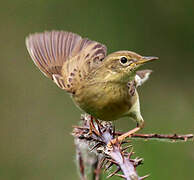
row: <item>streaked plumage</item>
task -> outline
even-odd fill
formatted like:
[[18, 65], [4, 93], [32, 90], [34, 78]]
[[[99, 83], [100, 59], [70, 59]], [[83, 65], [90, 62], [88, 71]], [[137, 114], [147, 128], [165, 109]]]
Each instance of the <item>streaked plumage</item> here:
[[[29, 54], [36, 65], [44, 74], [55, 82], [58, 86], [71, 94], [76, 104], [82, 109], [93, 116], [102, 120], [115, 120], [124, 116], [128, 116], [140, 123], [144, 122], [140, 114], [138, 94], [136, 90], [136, 87], [141, 85], [149, 76], [152, 70], [135, 71], [139, 66], [137, 62], [142, 61], [148, 62], [147, 58], [130, 51], [119, 51], [106, 56], [106, 46], [100, 43], [93, 41], [70, 32], [56, 31], [39, 33], [33, 34], [26, 38], [26, 44]], [[120, 62], [121, 57], [126, 57], [128, 64], [125, 65]], [[155, 58], [150, 58], [151, 60]]]

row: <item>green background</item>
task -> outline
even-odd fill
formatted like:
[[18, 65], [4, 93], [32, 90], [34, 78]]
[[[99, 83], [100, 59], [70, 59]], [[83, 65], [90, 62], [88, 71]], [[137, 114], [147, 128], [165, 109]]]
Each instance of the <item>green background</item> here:
[[[194, 70], [194, 1], [173, 0], [169, 1], [159, 0], [142, 1], [128, 0], [117, 1], [113, 0], [96, 1], [72, 0], [7, 0], [0, 3], [0, 116], [0, 180], [75, 180], [79, 179], [76, 171], [73, 139], [71, 135], [72, 126], [77, 124], [81, 113], [74, 105], [69, 96], [48, 79], [35, 67], [28, 54], [25, 45], [25, 37], [30, 33], [54, 29], [71, 31], [106, 44], [108, 48], [108, 53], [119, 50], [131, 50], [144, 55], [158, 56], [161, 60], [145, 66], [155, 71], [148, 82], [139, 89], [142, 113], [146, 123], [145, 129], [141, 132], [148, 133], [194, 133]], [[193, 142], [181, 143], [166, 143], [154, 141], [136, 141], [135, 146], [136, 155], [144, 158], [144, 165], [138, 168], [139, 175], [151, 174], [149, 180], [162, 180], [167, 179], [172, 180], [193, 179], [194, 173], [194, 147]], [[116, 127], [121, 130], [126, 131], [136, 126], [134, 122], [124, 119], [116, 122]]]

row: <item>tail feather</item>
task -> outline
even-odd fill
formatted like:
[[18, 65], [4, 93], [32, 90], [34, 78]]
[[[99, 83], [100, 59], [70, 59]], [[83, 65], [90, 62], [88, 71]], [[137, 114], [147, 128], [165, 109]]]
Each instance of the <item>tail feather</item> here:
[[148, 69], [146, 70], [141, 70], [136, 72], [135, 79], [136, 87], [137, 87], [141, 86], [144, 82], [148, 80], [150, 75], [152, 72], [153, 71]]

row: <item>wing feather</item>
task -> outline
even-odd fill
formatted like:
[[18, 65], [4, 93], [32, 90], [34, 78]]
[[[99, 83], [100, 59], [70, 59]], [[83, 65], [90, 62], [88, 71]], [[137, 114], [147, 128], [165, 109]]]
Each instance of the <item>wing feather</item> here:
[[93, 67], [100, 63], [102, 59], [106, 56], [106, 46], [94, 41], [82, 37], [76, 34], [70, 32], [58, 31], [50, 31], [52, 32], [37, 33], [30, 35], [26, 38], [26, 43], [27, 49], [32, 59], [36, 65], [45, 75], [51, 79], [61, 88], [66, 90], [71, 91], [73, 85], [72, 83], [76, 77], [80, 77], [84, 78], [90, 71]]

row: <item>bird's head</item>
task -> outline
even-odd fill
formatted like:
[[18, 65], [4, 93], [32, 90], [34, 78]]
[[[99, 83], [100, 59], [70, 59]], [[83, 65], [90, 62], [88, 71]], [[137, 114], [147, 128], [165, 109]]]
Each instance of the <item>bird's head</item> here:
[[158, 58], [158, 57], [146, 56], [142, 56], [136, 53], [129, 51], [119, 51], [112, 53], [105, 58], [104, 61], [104, 68], [105, 68], [112, 74], [110, 78], [110, 75], [109, 77], [112, 81], [116, 80], [114, 81], [126, 82], [134, 78], [135, 72], [140, 66], [148, 62], [159, 59]]

